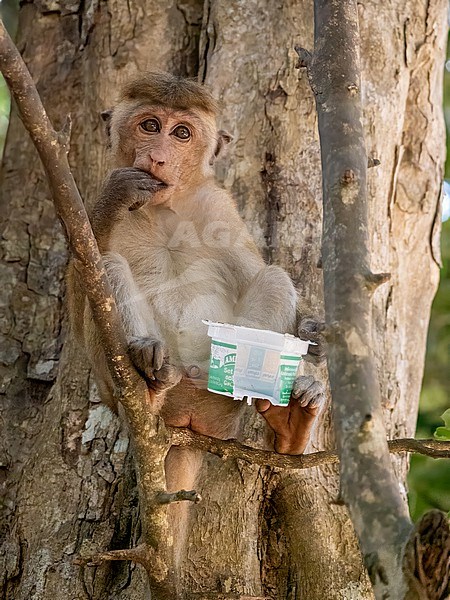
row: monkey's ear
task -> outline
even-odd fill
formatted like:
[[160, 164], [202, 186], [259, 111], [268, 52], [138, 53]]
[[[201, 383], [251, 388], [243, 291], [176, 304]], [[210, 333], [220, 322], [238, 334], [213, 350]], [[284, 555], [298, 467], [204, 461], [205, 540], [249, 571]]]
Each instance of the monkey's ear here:
[[113, 112], [112, 108], [104, 111], [100, 112], [101, 116], [101, 117], [105, 124], [105, 128], [108, 140], [108, 144], [110, 142], [111, 122]]
[[211, 164], [213, 163], [215, 158], [218, 157], [224, 147], [230, 143], [233, 139], [233, 136], [224, 130], [220, 130], [216, 133], [218, 133], [218, 138], [216, 148], [214, 152], [214, 155], [212, 159]]

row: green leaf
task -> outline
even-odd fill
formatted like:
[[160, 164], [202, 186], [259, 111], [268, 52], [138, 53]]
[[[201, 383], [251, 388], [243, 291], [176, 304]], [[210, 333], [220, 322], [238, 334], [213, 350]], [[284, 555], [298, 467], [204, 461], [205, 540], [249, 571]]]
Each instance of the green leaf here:
[[434, 433], [434, 438], [441, 441], [450, 441], [450, 428], [444, 427], [438, 427]]
[[442, 441], [446, 441], [450, 440], [450, 409], [448, 409], [441, 415], [441, 419], [445, 422], [445, 427], [438, 427], [434, 434], [434, 438]]
[[441, 415], [441, 419], [444, 421], [445, 425], [445, 427], [450, 428], [450, 408], [449, 408]]

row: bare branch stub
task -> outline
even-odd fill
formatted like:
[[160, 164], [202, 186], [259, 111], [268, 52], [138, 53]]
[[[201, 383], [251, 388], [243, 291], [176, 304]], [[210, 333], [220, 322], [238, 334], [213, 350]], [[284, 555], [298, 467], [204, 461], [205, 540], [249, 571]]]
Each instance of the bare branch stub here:
[[370, 294], [371, 294], [381, 285], [389, 281], [391, 277], [391, 273], [372, 273], [370, 270], [363, 275], [363, 284]]
[[296, 68], [310, 68], [312, 59], [312, 53], [305, 49], [299, 46], [295, 46], [295, 51], [296, 51], [299, 58]]
[[155, 500], [157, 504], [168, 504], [176, 502], [185, 501], [194, 502], [192, 503], [196, 504], [202, 501], [201, 495], [194, 490], [186, 491], [188, 490], [180, 490], [176, 492], [162, 492], [157, 495]]
[[442, 600], [448, 598], [447, 594], [450, 583], [450, 526], [448, 518], [445, 514], [437, 510], [431, 510], [424, 515], [416, 525], [406, 546], [403, 567], [405, 575], [410, 582], [411, 587], [418, 593], [418, 597], [436, 600]]
[[367, 167], [369, 168], [373, 168], [378, 166], [382, 163], [381, 162], [378, 158], [372, 157], [368, 157], [368, 162]]

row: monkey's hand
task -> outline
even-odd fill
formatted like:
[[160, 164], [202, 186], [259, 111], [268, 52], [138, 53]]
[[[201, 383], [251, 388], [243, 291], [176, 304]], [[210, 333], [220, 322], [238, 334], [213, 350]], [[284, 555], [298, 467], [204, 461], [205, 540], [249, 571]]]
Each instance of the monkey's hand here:
[[325, 362], [326, 358], [326, 342], [324, 334], [325, 327], [325, 323], [318, 321], [311, 317], [305, 317], [301, 319], [298, 329], [298, 337], [303, 340], [308, 340], [315, 343], [308, 346], [308, 354], [304, 357], [306, 361], [311, 363], [317, 366]]
[[137, 210], [150, 201], [155, 202], [155, 194], [168, 186], [164, 183], [152, 177], [149, 173], [134, 167], [126, 167], [113, 170], [105, 181], [99, 197], [92, 211], [92, 225], [96, 236], [108, 234], [111, 227], [129, 211]]
[[178, 384], [182, 376], [181, 370], [176, 366], [169, 364], [167, 352], [163, 344], [158, 340], [152, 337], [134, 337], [129, 340], [128, 352], [132, 361], [139, 373], [144, 376], [149, 387], [156, 392], [161, 392], [171, 388]]
[[308, 443], [312, 427], [325, 402], [325, 393], [323, 385], [311, 376], [302, 376], [295, 379], [289, 405], [284, 407], [272, 405], [269, 400], [257, 399], [255, 405], [257, 410], [265, 419], [275, 435], [274, 444], [275, 451], [282, 454], [298, 455], [303, 453]]
[[125, 167], [113, 170], [105, 182], [101, 195], [106, 197], [110, 205], [114, 203], [127, 208], [129, 210], [135, 210], [141, 207], [151, 199], [156, 192], [168, 186], [162, 182], [154, 178], [147, 172], [135, 167]]

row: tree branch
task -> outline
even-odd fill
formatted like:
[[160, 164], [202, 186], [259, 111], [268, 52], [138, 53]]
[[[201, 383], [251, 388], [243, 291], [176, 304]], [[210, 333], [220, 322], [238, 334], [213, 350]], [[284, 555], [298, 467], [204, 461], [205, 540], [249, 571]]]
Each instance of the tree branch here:
[[371, 274], [368, 232], [367, 170], [368, 164], [364, 136], [361, 98], [360, 49], [357, 0], [314, 0], [314, 51], [310, 60], [304, 60], [305, 53], [296, 47], [300, 59], [305, 65], [316, 103], [321, 151], [323, 193], [323, 214], [322, 253], [326, 323], [333, 332], [329, 340], [328, 365], [333, 402], [333, 419], [340, 464], [340, 489], [354, 526], [377, 599], [402, 597], [405, 585], [402, 569], [402, 553], [413, 525], [401, 496], [390, 459], [383, 419], [377, 370], [372, 351], [370, 298], [375, 288], [387, 280], [388, 274]]
[[[339, 463], [339, 456], [333, 451], [323, 451], [295, 456], [279, 454], [275, 452], [257, 449], [245, 445], [233, 440], [221, 440], [197, 433], [185, 428], [168, 427], [168, 429], [172, 445], [177, 446], [187, 446], [217, 455], [225, 459], [231, 458], [243, 460], [249, 463], [264, 466], [283, 469], [306, 469], [326, 464]], [[394, 453], [410, 452], [428, 456], [432, 458], [450, 458], [450, 442], [443, 442], [432, 439], [424, 439], [418, 440], [411, 438], [405, 438], [388, 441], [389, 452]]]
[[[156, 497], [165, 487], [164, 459], [169, 448], [169, 443], [162, 420], [154, 415], [147, 385], [134, 368], [128, 356], [126, 338], [107, 276], [84, 206], [70, 170], [67, 157], [70, 133], [70, 117], [60, 132], [55, 131], [47, 115], [29, 72], [4, 26], [0, 20], [0, 68], [16, 102], [19, 114], [38, 152], [45, 169], [57, 214], [61, 222], [89, 301], [94, 321], [114, 384], [117, 398], [123, 406], [128, 424], [138, 473], [140, 505], [144, 544], [140, 548], [138, 553], [147, 571], [152, 589], [157, 590], [161, 598], [175, 597], [175, 585], [173, 575], [172, 557], [173, 537], [170, 533], [167, 517], [167, 506], [157, 502]], [[104, 553], [104, 557], [111, 560], [111, 553]]]

